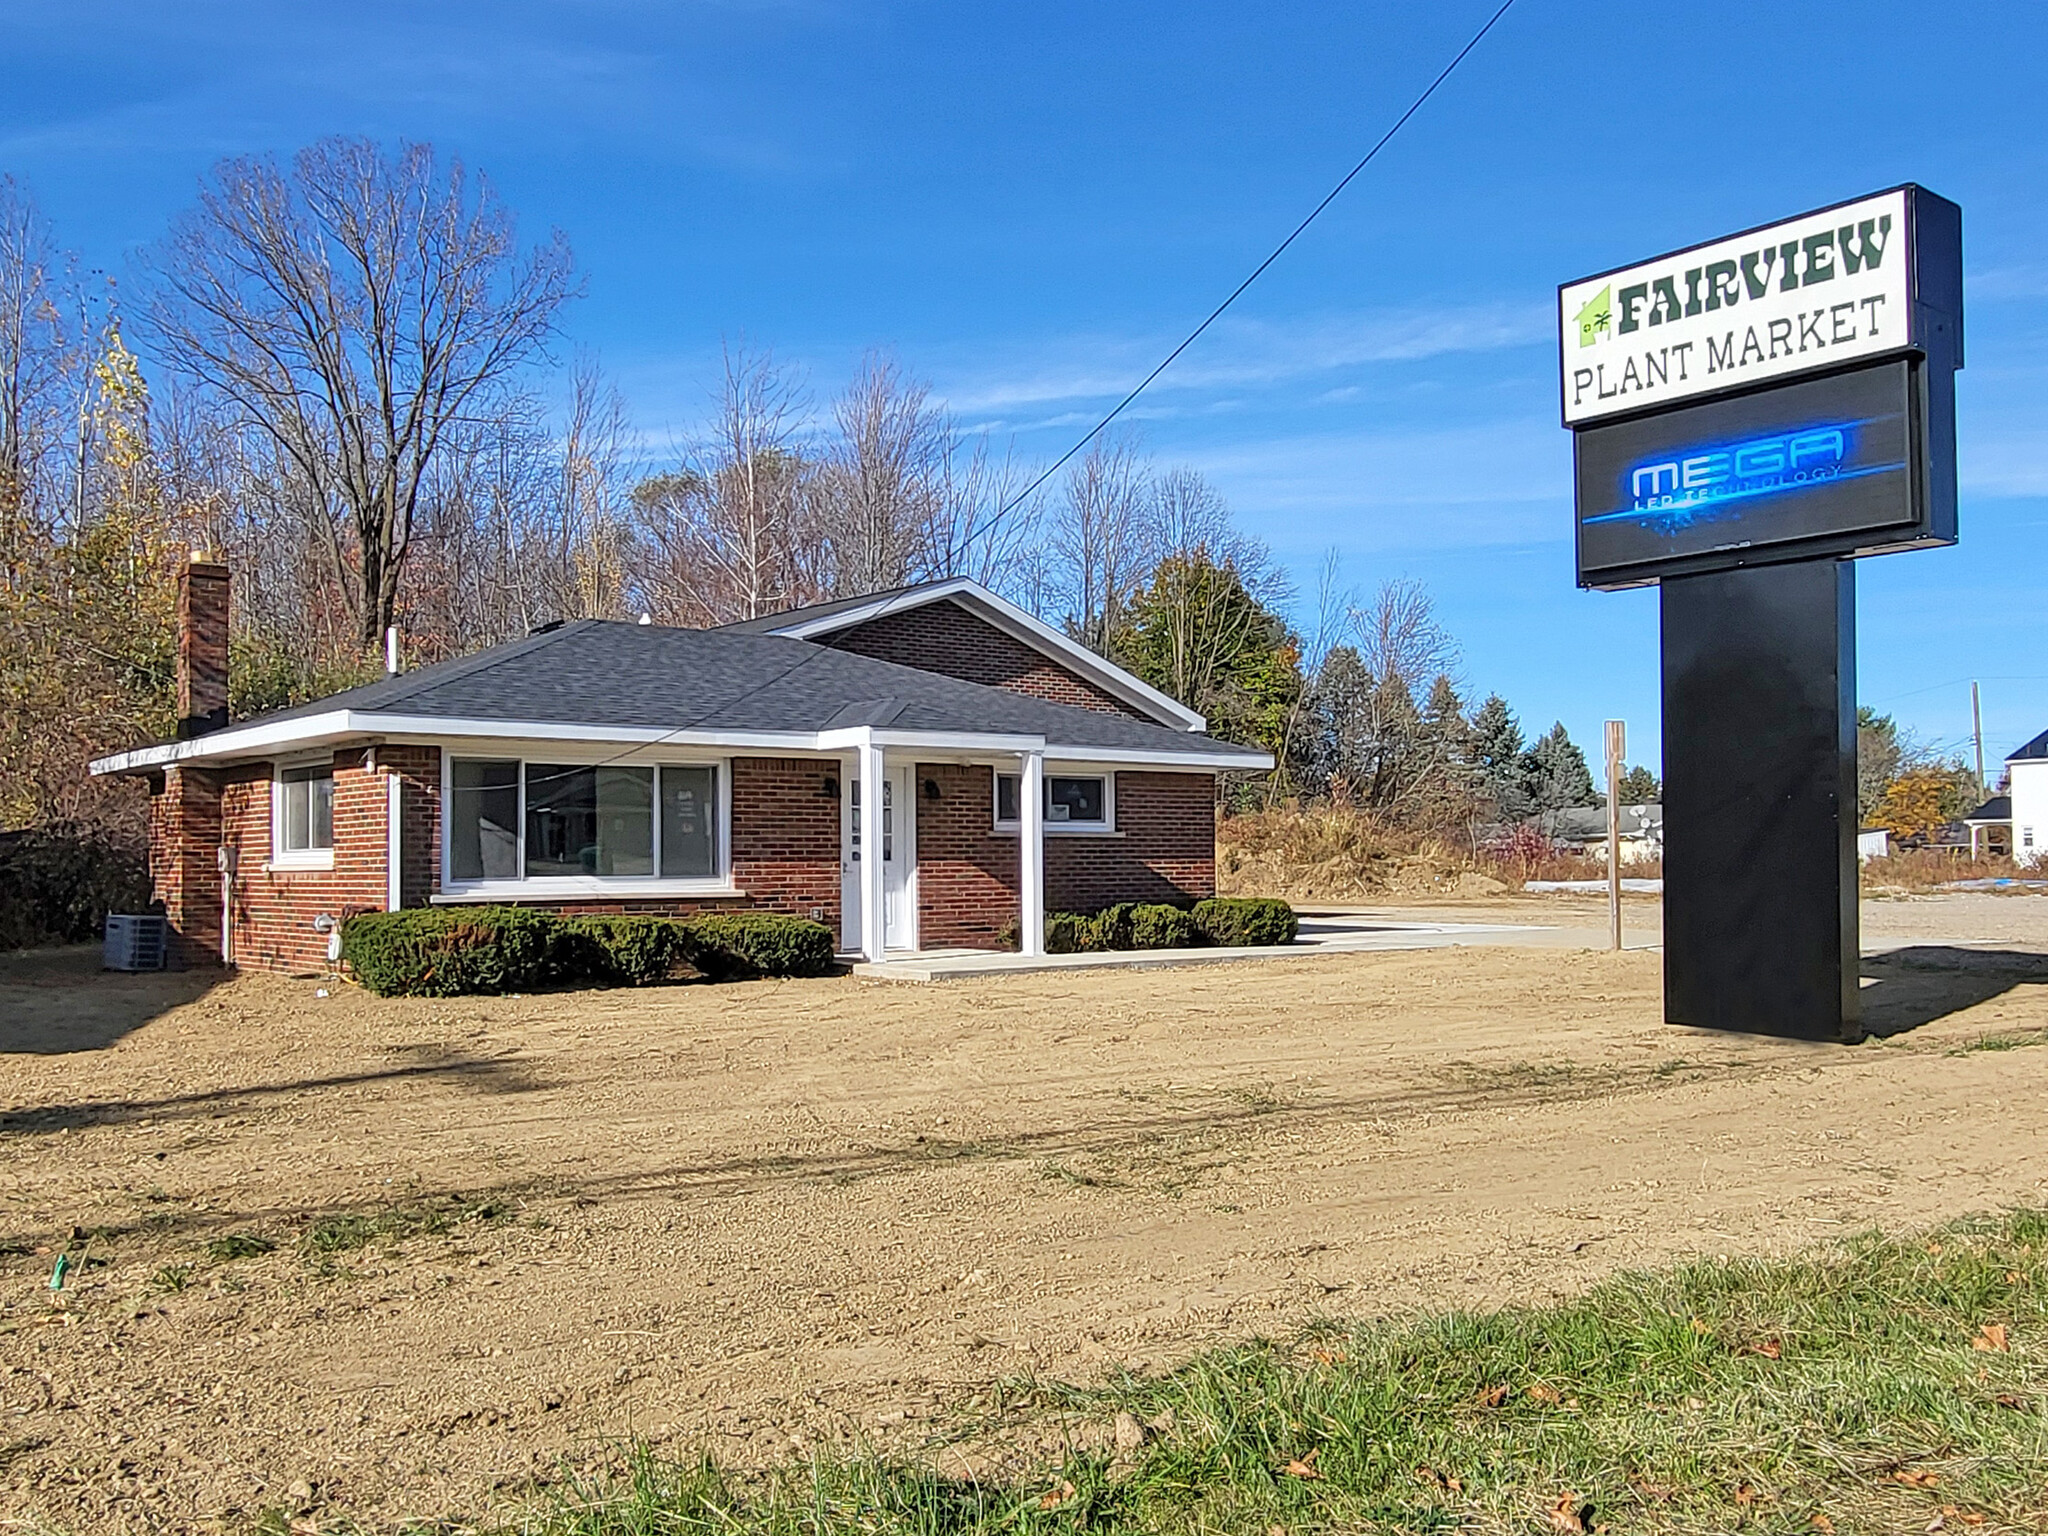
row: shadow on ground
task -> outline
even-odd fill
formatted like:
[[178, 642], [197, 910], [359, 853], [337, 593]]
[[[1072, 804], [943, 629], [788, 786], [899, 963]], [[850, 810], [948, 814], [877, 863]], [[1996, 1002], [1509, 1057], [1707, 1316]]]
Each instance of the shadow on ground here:
[[1898, 1035], [1991, 1000], [2025, 984], [2048, 984], [2048, 954], [1935, 945], [1908, 947], [1862, 958], [1861, 975], [1868, 983], [1861, 990], [1864, 1029], [1868, 1035], [1882, 1037]]
[[119, 973], [102, 970], [100, 945], [80, 945], [0, 954], [0, 1053], [61, 1054], [105, 1049], [165, 1012], [195, 1001], [228, 977], [229, 973], [213, 968], [173, 972]]

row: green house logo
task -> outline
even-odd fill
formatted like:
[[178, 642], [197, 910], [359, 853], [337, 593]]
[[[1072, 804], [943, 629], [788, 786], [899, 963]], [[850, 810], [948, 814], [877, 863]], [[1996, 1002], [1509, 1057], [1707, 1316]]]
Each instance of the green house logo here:
[[1576, 317], [1580, 344], [1582, 348], [1591, 346], [1601, 334], [1611, 334], [1611, 284], [1604, 287], [1581, 308]]

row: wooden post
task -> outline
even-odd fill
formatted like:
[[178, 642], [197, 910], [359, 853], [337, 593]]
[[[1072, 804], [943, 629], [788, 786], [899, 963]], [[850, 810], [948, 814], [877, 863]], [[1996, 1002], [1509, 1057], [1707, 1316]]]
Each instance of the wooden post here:
[[1605, 757], [1607, 792], [1608, 834], [1607, 838], [1610, 931], [1612, 950], [1619, 951], [1623, 948], [1621, 903], [1620, 840], [1620, 786], [1625, 746], [1625, 721], [1610, 720], [1605, 723]]

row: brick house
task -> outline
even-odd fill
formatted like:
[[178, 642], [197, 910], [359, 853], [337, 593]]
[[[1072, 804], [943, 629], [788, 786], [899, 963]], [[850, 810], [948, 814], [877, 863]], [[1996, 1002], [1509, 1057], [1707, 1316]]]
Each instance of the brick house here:
[[949, 580], [705, 631], [584, 619], [541, 628], [525, 638], [245, 722], [227, 720], [228, 571], [195, 558], [179, 576], [178, 739], [98, 760], [93, 773], [145, 777], [151, 790], [150, 868], [179, 959], [301, 973], [325, 966], [333, 925], [353, 912], [444, 904], [515, 903], [581, 913], [757, 908], [816, 918], [835, 929], [845, 952], [868, 957], [945, 948], [1039, 948], [1046, 910], [1094, 910], [1118, 900], [1192, 901], [1214, 893], [1214, 774], [1271, 767], [1269, 755], [1207, 737], [1202, 718], [970, 581]]

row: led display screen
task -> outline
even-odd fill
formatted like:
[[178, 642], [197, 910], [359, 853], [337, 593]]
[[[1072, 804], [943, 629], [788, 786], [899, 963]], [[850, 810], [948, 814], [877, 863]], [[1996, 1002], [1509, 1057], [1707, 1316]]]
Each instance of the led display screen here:
[[1603, 587], [1750, 561], [1890, 546], [1914, 540], [1924, 518], [1917, 385], [1910, 362], [1898, 359], [1829, 377], [1792, 383], [1575, 433], [1579, 584]]

